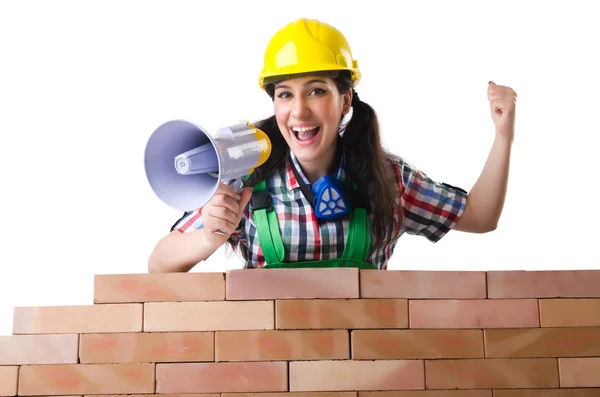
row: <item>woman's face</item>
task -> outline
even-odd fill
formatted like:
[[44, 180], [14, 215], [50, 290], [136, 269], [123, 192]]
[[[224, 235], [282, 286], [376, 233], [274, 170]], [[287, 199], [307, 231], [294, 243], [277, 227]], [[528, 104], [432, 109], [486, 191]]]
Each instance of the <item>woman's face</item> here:
[[343, 114], [347, 114], [351, 107], [351, 91], [344, 95], [340, 94], [333, 79], [329, 77], [315, 76], [306, 76], [280, 82], [275, 85], [274, 100], [275, 116], [281, 133], [292, 151], [296, 156], [301, 164], [306, 165], [310, 164], [327, 169], [335, 156], [336, 142], [340, 122]]

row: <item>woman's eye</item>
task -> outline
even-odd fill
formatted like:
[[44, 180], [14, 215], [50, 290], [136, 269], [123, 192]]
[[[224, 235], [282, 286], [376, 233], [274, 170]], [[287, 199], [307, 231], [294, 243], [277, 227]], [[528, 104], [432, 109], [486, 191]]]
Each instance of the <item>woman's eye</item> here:
[[292, 95], [288, 92], [281, 92], [276, 96], [279, 98], [285, 99], [290, 97]]
[[314, 88], [310, 93], [310, 95], [321, 95], [325, 93], [327, 91], [321, 88]]

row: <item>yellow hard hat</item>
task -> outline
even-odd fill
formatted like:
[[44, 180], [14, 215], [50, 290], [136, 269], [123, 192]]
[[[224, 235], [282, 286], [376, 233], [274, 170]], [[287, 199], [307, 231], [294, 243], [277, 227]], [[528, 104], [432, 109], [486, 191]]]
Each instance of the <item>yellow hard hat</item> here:
[[331, 25], [312, 19], [301, 18], [294, 22], [290, 23], [275, 33], [268, 44], [264, 58], [264, 66], [259, 78], [259, 85], [262, 90], [269, 82], [279, 80], [292, 75], [304, 74], [312, 72], [349, 70], [356, 87], [361, 77], [357, 60], [353, 59], [350, 47], [346, 39], [340, 31]]

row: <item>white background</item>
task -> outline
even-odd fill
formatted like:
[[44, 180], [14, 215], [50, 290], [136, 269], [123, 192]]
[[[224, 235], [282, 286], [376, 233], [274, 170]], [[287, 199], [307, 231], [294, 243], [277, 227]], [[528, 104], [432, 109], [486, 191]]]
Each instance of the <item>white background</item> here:
[[[299, 17], [317, 18], [335, 25], [346, 35], [364, 76], [356, 92], [378, 112], [385, 147], [410, 161], [433, 178], [469, 190], [477, 180], [495, 135], [486, 97], [488, 80], [514, 88], [518, 94], [517, 123], [507, 200], [498, 230], [484, 236], [452, 232], [437, 244], [407, 234], [400, 239], [389, 269], [528, 270], [600, 268], [598, 256], [598, 143], [600, 104], [600, 23], [593, 2], [433, 1], [237, 1], [103, 1], [1, 1], [0, 13], [0, 335], [12, 333], [13, 307], [24, 306], [92, 304], [94, 274], [143, 273], [154, 245], [181, 215], [158, 200], [147, 183], [143, 166], [143, 150], [152, 131], [168, 119], [188, 119], [211, 131], [245, 119], [254, 121], [272, 114], [272, 102], [256, 85], [267, 41], [276, 30]], [[221, 249], [192, 271], [221, 271], [243, 267], [240, 258]]]

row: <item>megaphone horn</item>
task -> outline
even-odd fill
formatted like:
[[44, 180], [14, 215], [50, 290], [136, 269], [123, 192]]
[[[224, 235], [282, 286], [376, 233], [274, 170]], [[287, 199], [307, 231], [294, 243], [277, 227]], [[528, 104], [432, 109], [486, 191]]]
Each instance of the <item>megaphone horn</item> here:
[[241, 178], [249, 174], [269, 158], [271, 151], [271, 143], [266, 134], [249, 123], [242, 123], [221, 128], [212, 136], [202, 128], [190, 122], [182, 120], [172, 120], [161, 125], [153, 132], [146, 145], [145, 154], [145, 170], [150, 186], [158, 197], [169, 206], [180, 211], [190, 211], [203, 207], [214, 195], [220, 183], [235, 185], [238, 192], [241, 185]]

